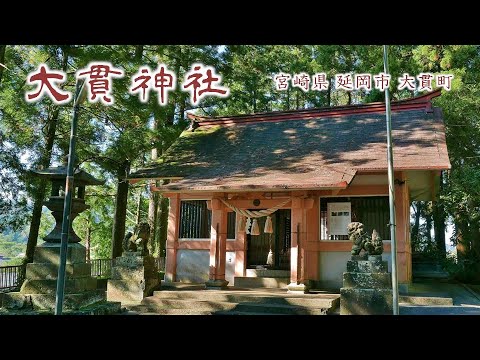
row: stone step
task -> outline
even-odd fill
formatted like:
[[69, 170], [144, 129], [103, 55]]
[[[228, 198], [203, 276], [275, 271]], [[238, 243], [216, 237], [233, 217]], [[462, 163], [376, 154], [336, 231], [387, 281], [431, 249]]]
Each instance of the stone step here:
[[341, 296], [340, 309], [341, 315], [393, 315], [393, 294], [392, 289], [372, 289], [350, 288], [340, 288]]
[[154, 292], [154, 298], [165, 299], [172, 299], [185, 300], [189, 299], [206, 301], [233, 302], [239, 303], [244, 302], [270, 304], [280, 304], [293, 305], [307, 307], [317, 307], [326, 308], [337, 307], [339, 303], [339, 294], [300, 294], [300, 295], [284, 293], [278, 293], [274, 294], [266, 292], [256, 291], [233, 291], [229, 290], [223, 291], [218, 291], [196, 290], [190, 291], [186, 290], [180, 291], [161, 290]]
[[[85, 307], [76, 310], [68, 309], [63, 308], [63, 315], [109, 315], [126, 314], [120, 303], [116, 302], [109, 302], [101, 301]], [[39, 309], [35, 310], [27, 308], [23, 309], [12, 309], [0, 308], [0, 315], [54, 315], [54, 309]]]
[[282, 289], [287, 287], [290, 282], [290, 277], [234, 277], [234, 283], [235, 287], [246, 288], [280, 288]]
[[447, 272], [441, 271], [413, 271], [413, 278], [426, 279], [449, 279], [449, 275]]
[[[55, 309], [56, 295], [54, 294], [28, 294], [28, 295], [18, 292], [4, 293], [3, 306], [8, 309], [12, 309], [33, 308], [35, 310], [51, 310]], [[100, 290], [91, 291], [75, 294], [65, 294], [63, 308], [66, 310], [77, 310], [82, 307], [94, 304], [98, 302], [105, 301], [106, 297], [105, 291]]]
[[275, 278], [278, 277], [285, 278], [289, 278], [290, 276], [290, 271], [288, 270], [281, 270], [259, 269], [246, 269], [246, 277], [271, 277]]
[[354, 288], [375, 289], [392, 288], [391, 281], [391, 275], [388, 273], [369, 273], [347, 272], [343, 272], [343, 288]]
[[272, 304], [250, 303], [239, 303], [235, 306], [234, 310], [246, 313], [253, 313], [274, 314], [297, 315], [326, 315], [329, 309], [327, 308], [317, 308], [296, 306], [279, 304]]
[[282, 314], [270, 313], [260, 312], [256, 312], [246, 311], [248, 312], [240, 311], [218, 311], [211, 314], [214, 315], [241, 315], [246, 316], [244, 315], [251, 316], [258, 316], [256, 315], [265, 316], [276, 316], [280, 315], [283, 316], [290, 315], [288, 314]]
[[136, 312], [137, 315], [141, 314], [142, 315], [211, 315], [213, 311], [209, 310], [187, 309], [170, 308], [168, 309], [153, 309], [147, 306], [142, 305], [128, 307], [129, 310]]
[[[21, 292], [25, 294], [55, 294], [57, 286], [57, 279], [41, 279], [43, 280], [37, 279], [35, 280], [31, 279], [27, 279], [22, 286]], [[65, 293], [78, 293], [86, 291], [96, 290], [97, 286], [96, 279], [89, 276], [84, 277], [80, 277], [71, 279], [67, 278], [65, 281]]]
[[148, 298], [143, 301], [141, 305], [133, 308], [142, 313], [147, 313], [152, 312], [160, 314], [199, 314], [214, 313], [218, 311], [225, 312], [231, 311], [254, 314], [274, 314], [297, 315], [324, 315], [328, 313], [331, 308], [323, 307], [307, 307], [284, 304], [260, 303], [244, 302], [240, 303], [230, 302], [219, 302], [192, 300], [175, 300]]
[[108, 280], [107, 285], [107, 299], [110, 301], [133, 302], [139, 302], [143, 300], [145, 296], [144, 292], [145, 288], [144, 284], [137, 280]]
[[437, 305], [446, 306], [453, 306], [453, 299], [450, 297], [445, 297], [423, 296], [407, 296], [399, 296], [399, 303], [405, 304], [418, 305], [425, 305], [429, 306], [433, 305], [439, 306]]
[[172, 299], [161, 299], [153, 297], [149, 297], [144, 299], [141, 303], [141, 305], [150, 311], [158, 311], [168, 309], [182, 309], [200, 311], [208, 311], [227, 310], [234, 309], [237, 305], [237, 303], [231, 302], [210, 301], [194, 300], [190, 299], [186, 300]]
[[374, 262], [365, 260], [348, 260], [347, 263], [347, 272], [372, 273], [378, 273], [387, 272], [388, 267], [388, 263], [385, 261]]

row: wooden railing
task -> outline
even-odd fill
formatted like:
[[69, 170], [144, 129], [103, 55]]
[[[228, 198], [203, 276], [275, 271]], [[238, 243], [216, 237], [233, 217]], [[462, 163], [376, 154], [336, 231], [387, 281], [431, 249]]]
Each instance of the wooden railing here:
[[15, 266], [0, 266], [0, 292], [18, 291], [22, 285], [25, 278], [25, 269], [26, 269], [25, 265], [19, 265]]

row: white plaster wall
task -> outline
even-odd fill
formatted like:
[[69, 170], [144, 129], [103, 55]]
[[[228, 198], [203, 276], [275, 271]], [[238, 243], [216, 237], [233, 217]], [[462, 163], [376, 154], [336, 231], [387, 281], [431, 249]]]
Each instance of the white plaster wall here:
[[179, 281], [189, 283], [201, 283], [207, 281], [209, 277], [209, 250], [188, 250], [182, 249], [177, 251], [177, 261], [176, 280]]
[[[343, 274], [346, 270], [346, 264], [348, 260], [350, 260], [351, 256], [350, 252], [319, 252], [319, 278], [321, 282], [321, 286], [325, 288], [338, 289], [342, 287], [343, 278]], [[388, 269], [391, 273], [391, 256], [389, 252], [382, 254], [382, 258], [384, 261], [388, 261]]]
[[[209, 250], [187, 250], [183, 249], [177, 251], [177, 265], [176, 280], [181, 282], [190, 283], [202, 283], [208, 280], [209, 276]], [[226, 271], [225, 276], [227, 281], [229, 281], [229, 285], [233, 285], [234, 281], [235, 265], [235, 252], [226, 252]]]

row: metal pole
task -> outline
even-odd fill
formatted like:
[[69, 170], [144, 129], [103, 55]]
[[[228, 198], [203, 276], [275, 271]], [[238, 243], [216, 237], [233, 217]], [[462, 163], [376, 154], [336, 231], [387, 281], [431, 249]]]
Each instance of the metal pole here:
[[69, 148], [67, 172], [65, 191], [65, 195], [63, 215], [61, 239], [60, 260], [56, 293], [56, 298], [55, 315], [61, 315], [63, 308], [65, 284], [65, 273], [70, 223], [70, 217], [73, 193], [74, 191], [74, 166], [75, 152], [76, 136], [78, 120], [78, 114], [81, 96], [83, 88], [81, 83], [77, 81], [75, 95], [73, 116], [71, 126], [71, 131]]
[[[387, 132], [387, 149], [388, 171], [389, 198], [390, 220], [389, 227], [390, 225], [391, 251], [392, 278], [393, 300], [393, 315], [399, 315], [398, 292], [397, 261], [396, 225], [395, 214], [395, 197], [394, 178], [393, 161], [392, 138], [392, 133], [390, 99], [389, 89], [388, 86], [385, 90], [386, 118]], [[388, 62], [387, 45], [383, 46], [384, 69], [384, 73], [388, 75]]]

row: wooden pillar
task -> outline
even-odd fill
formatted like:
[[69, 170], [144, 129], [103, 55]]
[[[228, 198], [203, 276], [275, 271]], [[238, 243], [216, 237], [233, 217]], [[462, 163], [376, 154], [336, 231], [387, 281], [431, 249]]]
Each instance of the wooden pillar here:
[[396, 221], [397, 256], [398, 272], [398, 282], [404, 284], [412, 283], [412, 261], [410, 237], [410, 199], [406, 174], [403, 172], [394, 173], [397, 184], [395, 186], [395, 199]]
[[287, 288], [289, 293], [301, 293], [308, 292], [308, 287], [305, 280], [306, 260], [305, 250], [307, 238], [307, 217], [306, 215], [307, 207], [311, 207], [313, 203], [313, 199], [292, 198], [291, 211], [291, 261], [290, 265], [291, 269], [290, 279], [290, 283]]
[[165, 280], [168, 282], [172, 282], [176, 281], [177, 253], [179, 232], [180, 212], [180, 198], [179, 194], [175, 194], [169, 198], [170, 202], [169, 206], [168, 225], [167, 231], [166, 252], [166, 267]]
[[246, 276], [246, 237], [245, 228], [243, 231], [239, 231], [238, 226], [241, 216], [242, 215], [236, 214], [236, 230], [235, 253], [235, 276], [242, 277]]
[[319, 253], [315, 250], [311, 251], [310, 249], [315, 249], [315, 245], [319, 240], [319, 212], [320, 210], [319, 199], [320, 198], [316, 197], [311, 199], [307, 199], [307, 205], [311, 202], [311, 206], [305, 206], [307, 207], [306, 218], [307, 227], [306, 231], [307, 231], [306, 257], [305, 261], [306, 271], [306, 281], [319, 281]]
[[227, 234], [227, 210], [223, 203], [218, 199], [213, 198], [211, 203], [212, 213], [211, 227], [210, 250], [209, 279], [206, 283], [206, 289], [219, 289], [226, 288], [228, 281], [225, 280], [226, 252]]

